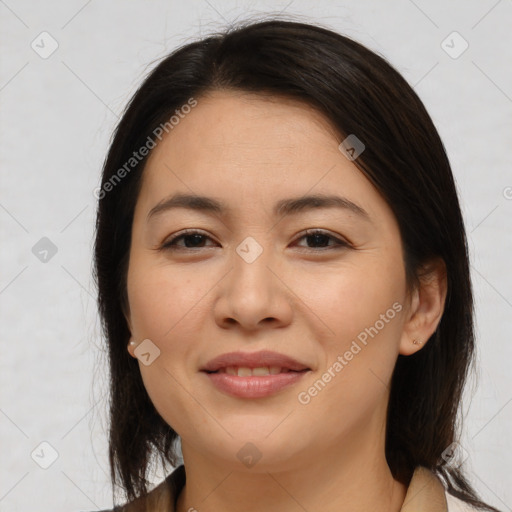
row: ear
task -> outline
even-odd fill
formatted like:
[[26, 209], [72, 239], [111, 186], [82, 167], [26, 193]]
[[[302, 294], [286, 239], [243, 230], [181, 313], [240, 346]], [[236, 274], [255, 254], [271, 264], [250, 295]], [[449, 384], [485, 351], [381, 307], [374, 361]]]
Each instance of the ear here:
[[443, 314], [447, 292], [447, 278], [445, 262], [440, 258], [436, 258], [423, 266], [418, 277], [419, 283], [411, 293], [409, 305], [400, 343], [399, 353], [403, 355], [411, 355], [422, 348], [437, 328]]
[[131, 322], [131, 314], [128, 300], [127, 293], [124, 293], [121, 297], [120, 303], [120, 307], [124, 317], [127, 323], [127, 325], [130, 331], [130, 333], [133, 333]]
[[130, 332], [131, 335], [133, 331], [132, 329], [131, 320], [131, 315], [123, 310], [123, 314], [125, 319], [127, 323], [128, 328]]
[[128, 328], [130, 332], [130, 339], [127, 348], [128, 351], [132, 357], [136, 358], [134, 351], [136, 347], [136, 344], [132, 336], [133, 332], [131, 321], [131, 316], [128, 305], [122, 300], [121, 309], [124, 317], [127, 323]]

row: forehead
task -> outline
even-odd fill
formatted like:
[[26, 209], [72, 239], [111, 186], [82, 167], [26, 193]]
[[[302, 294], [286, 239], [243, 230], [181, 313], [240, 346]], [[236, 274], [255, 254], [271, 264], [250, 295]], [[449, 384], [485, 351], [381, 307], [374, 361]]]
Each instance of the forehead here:
[[238, 160], [242, 164], [248, 156], [247, 164], [257, 161], [268, 162], [276, 165], [282, 160], [292, 159], [297, 153], [302, 153], [310, 147], [322, 145], [326, 148], [336, 149], [339, 137], [333, 125], [313, 107], [291, 98], [231, 91], [214, 91], [197, 99], [197, 105], [179, 121], [153, 152], [153, 155], [171, 149], [178, 157], [194, 148], [194, 158], [206, 157], [211, 158]]
[[334, 191], [347, 195], [357, 196], [361, 206], [371, 212], [375, 202], [384, 201], [361, 171], [341, 153], [338, 147], [342, 138], [329, 120], [311, 106], [293, 99], [266, 95], [225, 91], [215, 91], [197, 99], [197, 105], [183, 117], [152, 151], [144, 171], [142, 201], [146, 199], [148, 209], [164, 197], [177, 190], [184, 193], [222, 196], [234, 202], [239, 198], [251, 198], [255, 204], [276, 204], [286, 190], [286, 196], [301, 196], [309, 192], [328, 194]]

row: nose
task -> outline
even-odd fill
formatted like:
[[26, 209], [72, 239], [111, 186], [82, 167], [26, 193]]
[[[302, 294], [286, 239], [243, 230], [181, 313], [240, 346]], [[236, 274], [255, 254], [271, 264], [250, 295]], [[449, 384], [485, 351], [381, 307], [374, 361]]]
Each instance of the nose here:
[[247, 261], [237, 253], [233, 253], [231, 269], [218, 285], [217, 290], [218, 296], [214, 307], [215, 321], [221, 328], [232, 328], [236, 326], [243, 330], [252, 331], [266, 327], [271, 328], [284, 327], [290, 323], [293, 315], [292, 302], [292, 294], [275, 269], [277, 265], [269, 250], [264, 250], [258, 258], [251, 262]]

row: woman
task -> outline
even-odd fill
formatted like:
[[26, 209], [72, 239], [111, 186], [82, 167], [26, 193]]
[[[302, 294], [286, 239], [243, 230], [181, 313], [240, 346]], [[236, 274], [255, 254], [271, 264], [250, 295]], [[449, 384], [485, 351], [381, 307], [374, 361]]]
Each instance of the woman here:
[[[95, 256], [100, 311], [108, 345], [111, 375], [110, 456], [112, 482], [120, 482], [129, 504], [122, 510], [231, 511], [351, 510], [414, 511], [497, 510], [481, 502], [461, 471], [465, 451], [456, 441], [456, 416], [474, 347], [472, 295], [465, 232], [450, 165], [434, 125], [414, 91], [386, 61], [354, 41], [318, 26], [274, 20], [243, 25], [177, 49], [153, 70], [132, 99], [117, 128], [105, 165], [100, 189]], [[176, 440], [180, 441], [184, 463], [148, 494], [146, 475], [155, 452], [164, 464], [178, 465]]]

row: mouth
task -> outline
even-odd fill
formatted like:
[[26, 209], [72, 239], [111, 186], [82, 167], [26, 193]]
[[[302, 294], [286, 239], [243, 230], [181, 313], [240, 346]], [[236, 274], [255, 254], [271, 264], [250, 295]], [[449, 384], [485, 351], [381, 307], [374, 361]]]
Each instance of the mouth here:
[[298, 372], [311, 369], [307, 365], [296, 360], [286, 355], [271, 351], [260, 351], [258, 352], [233, 352], [223, 354], [209, 361], [201, 370], [211, 373], [216, 372], [222, 372], [234, 375], [244, 376], [257, 375], [270, 375], [292, 371]]
[[[281, 373], [266, 373], [270, 369], [258, 367], [253, 369], [241, 367], [242, 368], [232, 368], [237, 374], [229, 373], [226, 371], [202, 372], [213, 386], [219, 391], [226, 395], [233, 397], [247, 399], [252, 399], [268, 397], [294, 385], [300, 381], [310, 370], [303, 370], [299, 371], [289, 370], [285, 370], [281, 372], [281, 368], [275, 368]], [[259, 371], [265, 372], [265, 374], [257, 375]]]
[[225, 394], [240, 398], [260, 398], [269, 396], [296, 383], [311, 370], [308, 366], [282, 354], [268, 351], [261, 351], [254, 353], [235, 352], [221, 355], [207, 363], [200, 371], [207, 376], [210, 382], [219, 390]]
[[261, 376], [275, 375], [292, 372], [295, 373], [300, 373], [308, 371], [310, 370], [308, 368], [301, 370], [293, 370], [289, 368], [276, 366], [264, 366], [251, 368], [249, 367], [242, 367], [231, 366], [227, 367], [223, 367], [215, 371], [205, 371], [209, 374], [226, 374], [240, 377]]

